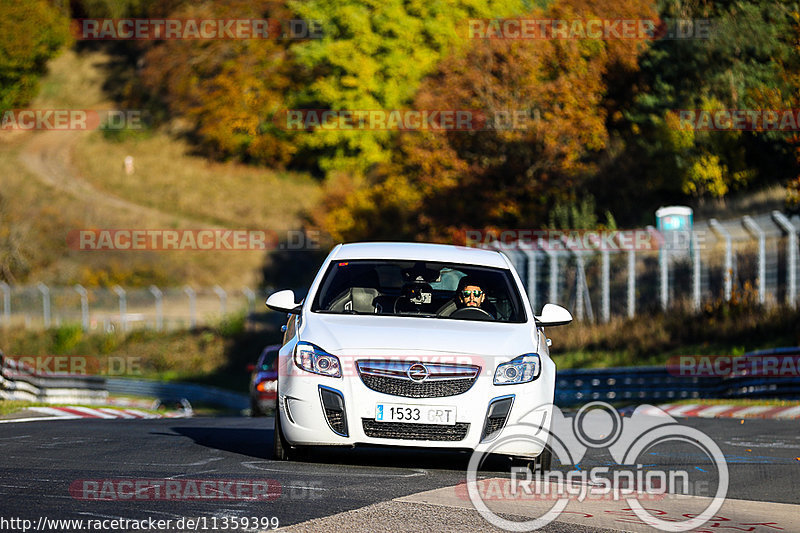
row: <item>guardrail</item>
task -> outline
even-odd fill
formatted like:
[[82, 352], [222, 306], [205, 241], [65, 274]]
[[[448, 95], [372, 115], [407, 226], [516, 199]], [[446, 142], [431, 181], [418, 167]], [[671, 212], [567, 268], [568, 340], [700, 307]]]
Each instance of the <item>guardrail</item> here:
[[110, 394], [142, 396], [165, 400], [187, 400], [193, 404], [198, 403], [219, 406], [231, 409], [242, 410], [249, 406], [248, 396], [243, 394], [195, 384], [175, 383], [119, 378], [107, 378], [102, 376], [50, 375], [38, 373], [32, 368], [14, 359], [6, 357], [0, 351], [0, 400], [15, 400], [48, 403], [73, 403], [96, 404], [106, 403]]
[[[800, 399], [800, 375], [763, 376], [740, 373], [728, 376], [710, 377], [672, 375], [666, 366], [624, 367], [597, 369], [571, 369], [557, 371], [555, 403], [560, 406], [571, 406], [596, 400], [614, 403], [656, 403], [687, 399], [714, 398], [718, 399], [765, 398]], [[800, 347], [790, 347], [746, 353], [741, 357], [758, 358], [800, 354]]]
[[50, 376], [36, 373], [34, 369], [15, 360], [5, 357], [0, 351], [0, 399], [7, 400], [18, 400], [51, 403], [102, 403], [107, 400], [108, 394], [106, 387], [106, 378], [99, 376]]
[[[719, 398], [767, 398], [800, 399], [800, 375], [765, 376], [742, 374], [717, 377], [683, 376], [673, 375], [663, 366], [593, 369], [571, 369], [558, 371], [556, 380], [555, 403], [560, 406], [571, 406], [596, 400], [618, 403], [658, 403], [686, 399]], [[0, 399], [36, 401], [51, 403], [64, 402], [100, 403], [106, 400], [109, 394], [128, 395], [178, 400], [186, 399], [193, 404], [209, 404], [236, 410], [246, 409], [249, 405], [248, 395], [203, 385], [93, 376], [72, 376], [66, 377], [36, 375], [32, 370], [0, 353]], [[752, 358], [800, 354], [800, 346], [747, 353], [744, 357]]]
[[168, 383], [150, 380], [137, 380], [122, 378], [107, 378], [106, 383], [108, 393], [115, 394], [130, 395], [152, 397], [164, 399], [177, 399], [186, 398], [192, 405], [199, 404], [206, 404], [224, 407], [229, 409], [242, 410], [249, 407], [249, 399], [247, 395], [214, 387], [195, 384], [181, 383]]

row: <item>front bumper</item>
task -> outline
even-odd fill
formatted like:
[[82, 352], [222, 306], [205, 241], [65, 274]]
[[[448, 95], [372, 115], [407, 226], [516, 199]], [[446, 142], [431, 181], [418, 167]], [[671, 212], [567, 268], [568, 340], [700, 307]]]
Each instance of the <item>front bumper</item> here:
[[[499, 386], [493, 384], [494, 369], [484, 368], [470, 389], [459, 395], [430, 398], [412, 398], [380, 393], [368, 388], [356, 374], [335, 379], [301, 372], [280, 379], [279, 394], [281, 423], [286, 438], [292, 445], [332, 445], [351, 446], [359, 444], [443, 448], [474, 449], [482, 442], [501, 440], [492, 453], [534, 458], [540, 454], [546, 441], [551, 421], [555, 379], [555, 365], [546, 358], [539, 378], [531, 383]], [[456, 408], [456, 425], [409, 424], [398, 422], [376, 422], [375, 417], [377, 403], [389, 403], [426, 406], [452, 406]], [[492, 402], [504, 398], [511, 398], [511, 407], [501, 421], [496, 408], [490, 413]], [[511, 434], [525, 434], [525, 438], [502, 439]], [[338, 403], [343, 406], [341, 415], [336, 412]], [[488, 415], [494, 415], [487, 428]]]

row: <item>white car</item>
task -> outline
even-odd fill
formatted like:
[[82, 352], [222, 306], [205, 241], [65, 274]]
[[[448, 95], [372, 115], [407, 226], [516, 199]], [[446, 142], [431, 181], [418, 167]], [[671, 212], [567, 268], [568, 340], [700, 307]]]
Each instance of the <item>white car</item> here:
[[[298, 457], [306, 446], [388, 445], [469, 450], [498, 437], [505, 427], [523, 422], [549, 432], [556, 374], [543, 327], [570, 323], [572, 317], [566, 309], [552, 304], [545, 305], [541, 316], [534, 317], [519, 276], [505, 254], [484, 249], [420, 243], [356, 243], [336, 246], [325, 260], [302, 303], [288, 289], [272, 294], [265, 303], [270, 309], [290, 313], [279, 355], [278, 406], [275, 418], [274, 455], [282, 460]], [[493, 452], [532, 462], [536, 468], [549, 468], [546, 448], [521, 439], [502, 445]], [[464, 305], [462, 293], [473, 307]]]

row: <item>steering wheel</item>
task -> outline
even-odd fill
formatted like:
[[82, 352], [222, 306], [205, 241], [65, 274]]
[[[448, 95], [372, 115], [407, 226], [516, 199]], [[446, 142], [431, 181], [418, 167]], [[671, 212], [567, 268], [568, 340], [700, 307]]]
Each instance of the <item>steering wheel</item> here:
[[450, 318], [457, 318], [471, 320], [488, 320], [495, 320], [495, 317], [487, 311], [479, 307], [463, 307], [458, 309], [449, 315]]

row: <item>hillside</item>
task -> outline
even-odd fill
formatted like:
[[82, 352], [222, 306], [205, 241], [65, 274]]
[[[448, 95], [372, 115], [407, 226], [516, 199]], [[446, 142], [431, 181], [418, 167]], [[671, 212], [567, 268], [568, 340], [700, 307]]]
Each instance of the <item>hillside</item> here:
[[[69, 250], [66, 243], [68, 231], [87, 228], [108, 229], [204, 229], [209, 228], [270, 230], [279, 235], [300, 226], [300, 213], [314, 205], [321, 187], [308, 176], [236, 164], [213, 163], [191, 154], [189, 144], [164, 132], [144, 130], [133, 134], [113, 137], [98, 131], [3, 132], [0, 142], [0, 222], [13, 230], [9, 236], [18, 248], [14, 260], [15, 283], [43, 282], [57, 284], [81, 283], [91, 287], [100, 284], [146, 285], [219, 284], [225, 286], [258, 285], [266, 255], [258, 250], [221, 253], [194, 251], [172, 252], [136, 251], [121, 252]], [[104, 53], [66, 51], [50, 62], [38, 96], [29, 107], [39, 109], [114, 109], [118, 107], [103, 91], [113, 58]], [[125, 174], [122, 162], [128, 154], [134, 157], [135, 173]]]

